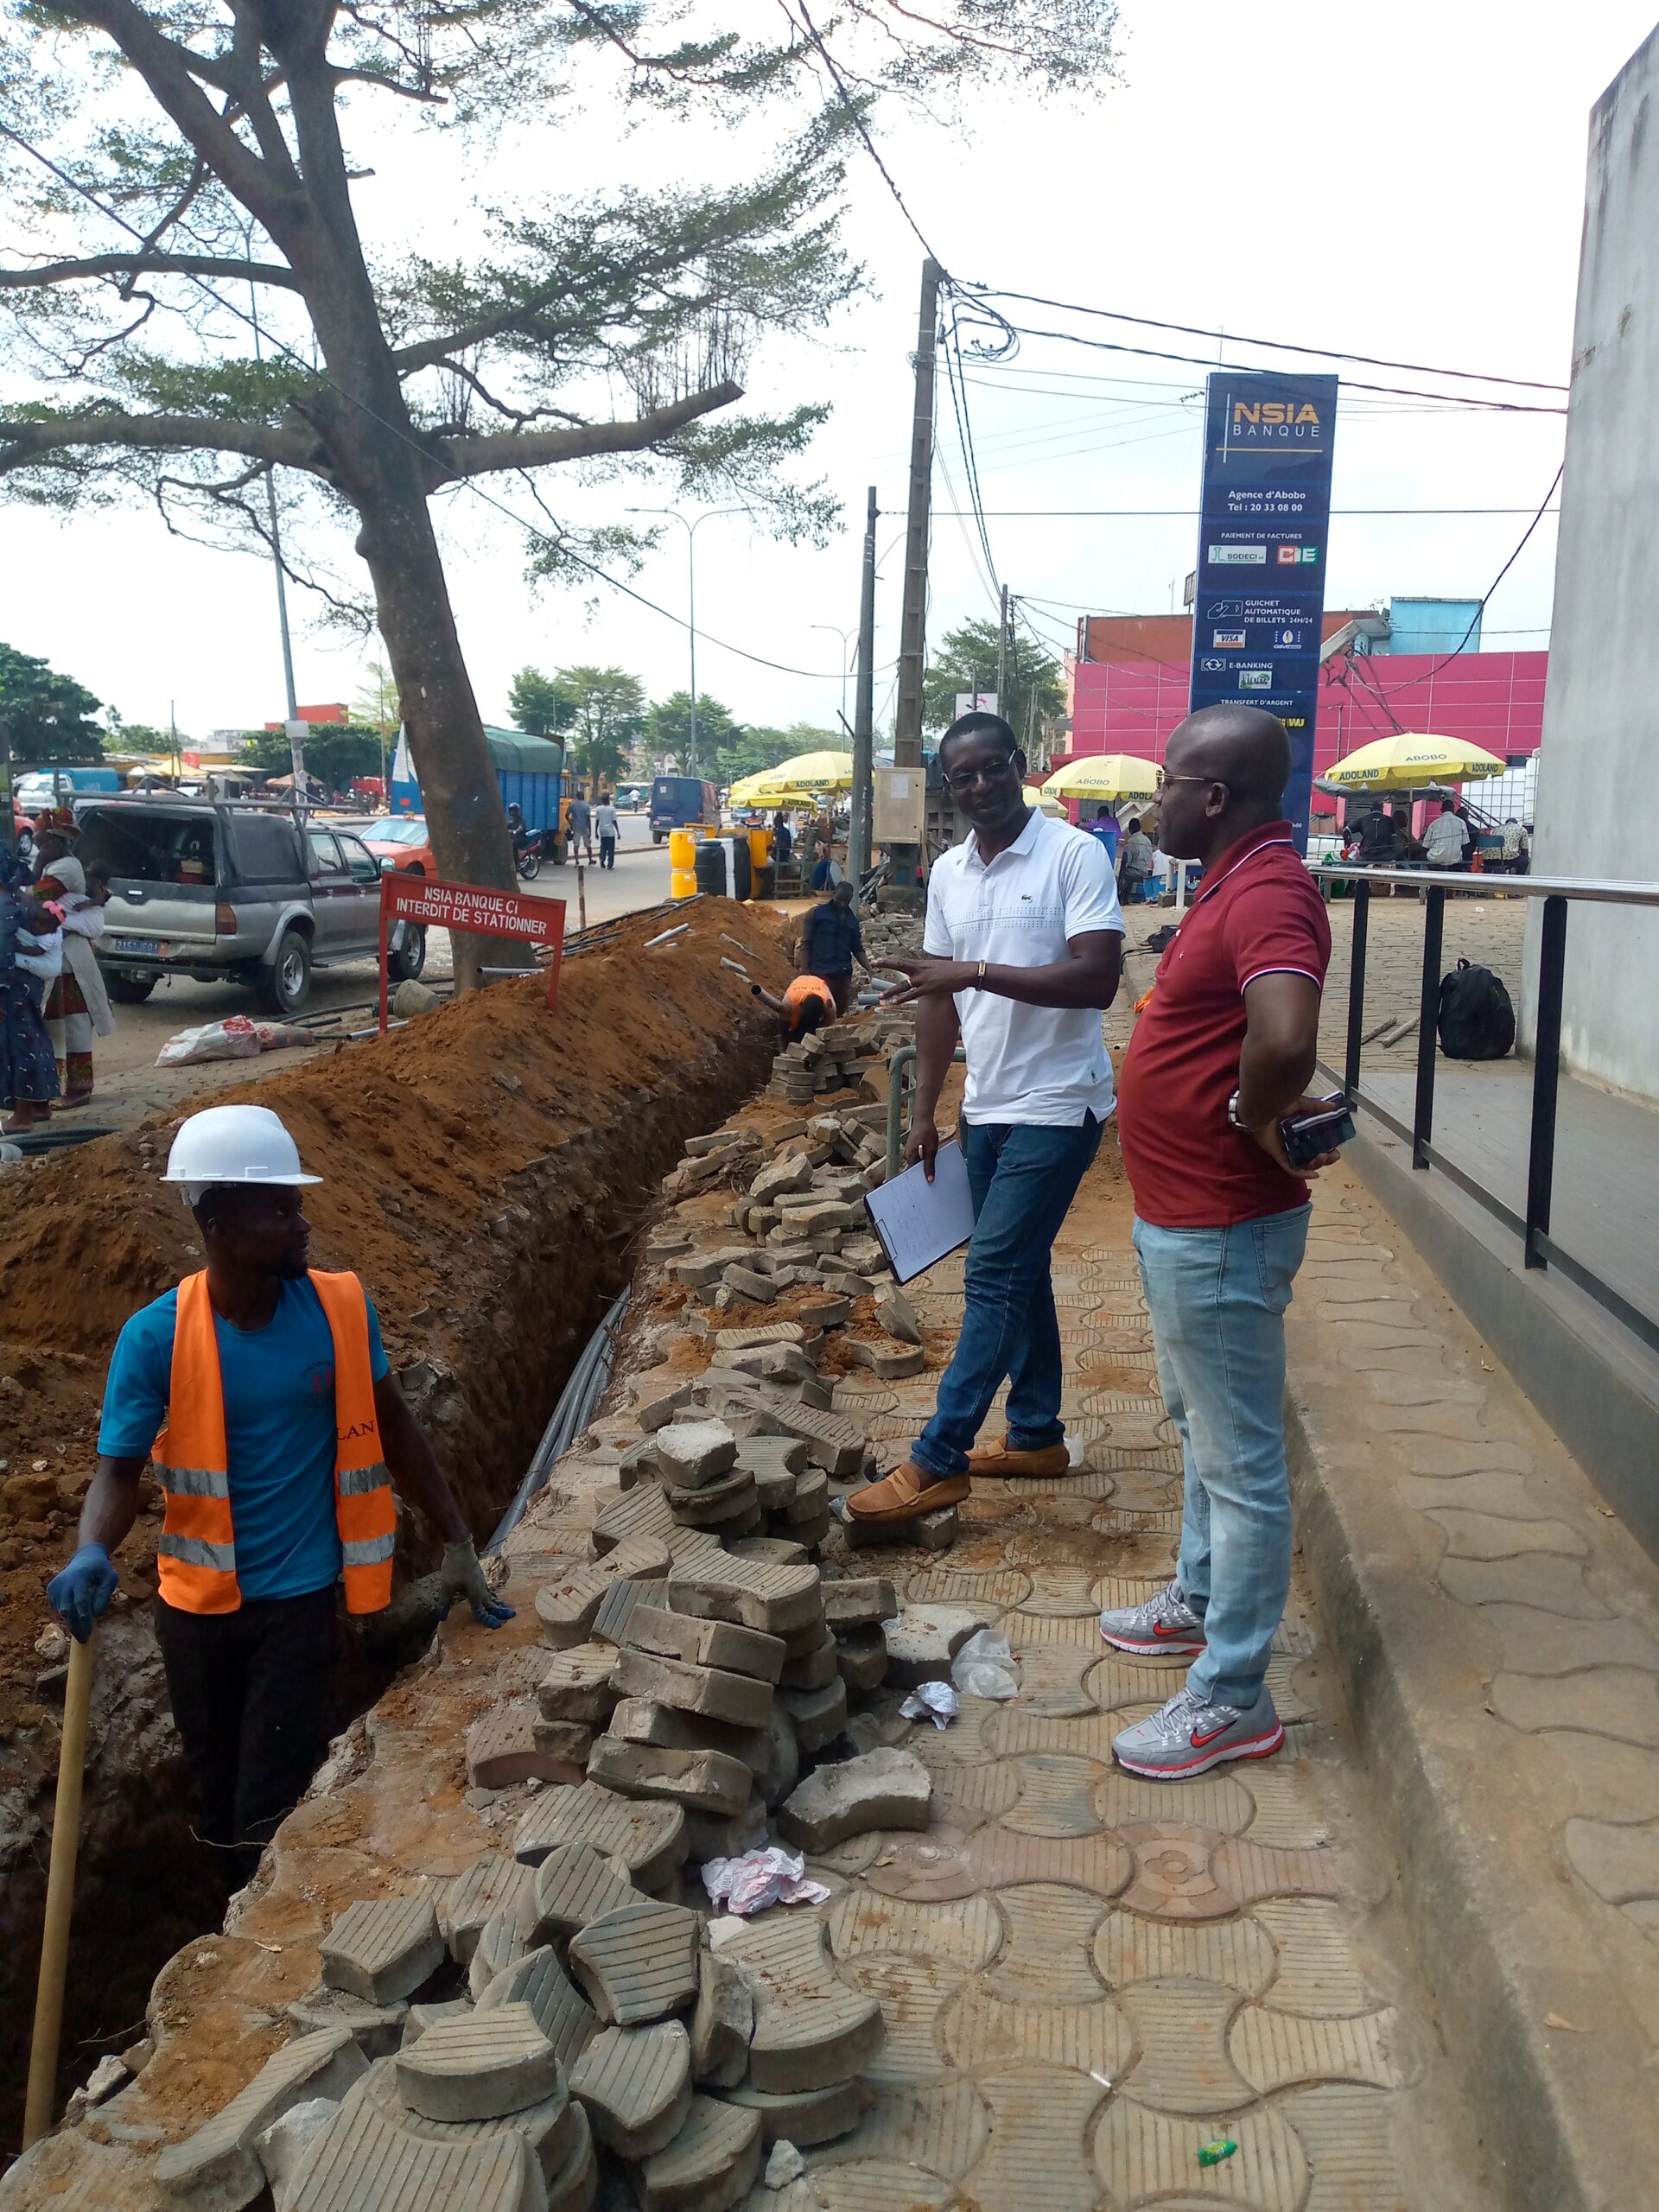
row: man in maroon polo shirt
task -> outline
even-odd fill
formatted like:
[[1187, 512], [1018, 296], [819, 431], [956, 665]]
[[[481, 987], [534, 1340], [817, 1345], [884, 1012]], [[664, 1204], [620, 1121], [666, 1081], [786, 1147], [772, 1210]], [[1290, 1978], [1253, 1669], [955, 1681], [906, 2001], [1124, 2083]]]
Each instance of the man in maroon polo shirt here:
[[1154, 1714], [1116, 1735], [1114, 1750], [1125, 1768], [1158, 1779], [1192, 1777], [1228, 1760], [1268, 1756], [1284, 1739], [1264, 1675], [1290, 1583], [1292, 1522], [1283, 1423], [1284, 1316], [1309, 1224], [1306, 1175], [1286, 1159], [1281, 1122], [1306, 1105], [1331, 937], [1323, 904], [1280, 813], [1291, 760], [1283, 724], [1260, 709], [1216, 705], [1190, 715], [1172, 735], [1160, 781], [1160, 843], [1170, 855], [1204, 862], [1203, 886], [1162, 958], [1120, 1074], [1119, 1137], [1137, 1209], [1134, 1240], [1153, 1326], [1160, 1389], [1181, 1437], [1185, 1477], [1184, 1525], [1176, 1578], [1148, 1603], [1102, 1615], [1105, 1640], [1123, 1651], [1191, 1656], [1185, 1688]]

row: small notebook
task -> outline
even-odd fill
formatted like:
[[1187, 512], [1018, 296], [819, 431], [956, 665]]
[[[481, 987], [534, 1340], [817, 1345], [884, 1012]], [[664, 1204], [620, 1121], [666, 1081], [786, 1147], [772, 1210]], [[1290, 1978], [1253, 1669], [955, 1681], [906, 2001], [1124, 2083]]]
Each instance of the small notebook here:
[[864, 1202], [897, 1281], [906, 1283], [969, 1241], [974, 1227], [974, 1214], [964, 1158], [957, 1142], [940, 1145], [935, 1160], [935, 1179], [930, 1184], [920, 1162], [878, 1187]]

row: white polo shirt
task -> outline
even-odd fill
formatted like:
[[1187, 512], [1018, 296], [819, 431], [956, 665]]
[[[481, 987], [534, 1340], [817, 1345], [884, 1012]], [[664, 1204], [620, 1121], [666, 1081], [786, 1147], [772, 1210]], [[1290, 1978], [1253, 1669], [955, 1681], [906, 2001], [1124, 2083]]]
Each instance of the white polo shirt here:
[[[1034, 810], [1018, 839], [988, 865], [981, 859], [976, 831], [935, 862], [930, 874], [924, 950], [939, 957], [1025, 967], [1050, 965], [1067, 957], [1068, 940], [1084, 934], [1125, 930], [1114, 873], [1100, 842], [1063, 822]], [[962, 1117], [970, 1122], [1078, 1127], [1089, 1112], [1103, 1121], [1114, 1109], [1113, 1080], [1099, 1009], [1049, 1007], [1022, 1004], [990, 991], [971, 990], [955, 995], [968, 1069]]]

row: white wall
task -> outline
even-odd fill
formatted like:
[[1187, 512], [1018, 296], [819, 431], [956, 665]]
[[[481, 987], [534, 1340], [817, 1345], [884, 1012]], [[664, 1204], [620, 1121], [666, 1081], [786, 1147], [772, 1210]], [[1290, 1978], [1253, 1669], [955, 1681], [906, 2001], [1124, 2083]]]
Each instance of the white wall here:
[[[1592, 111], [1573, 349], [1573, 365], [1533, 860], [1534, 873], [1652, 880], [1659, 876], [1654, 798], [1659, 760], [1659, 30], [1635, 54]], [[1659, 1101], [1659, 912], [1574, 905], [1568, 920], [1563, 1053], [1578, 1070]], [[1539, 908], [1530, 911], [1523, 1028], [1529, 1033], [1535, 999]]]

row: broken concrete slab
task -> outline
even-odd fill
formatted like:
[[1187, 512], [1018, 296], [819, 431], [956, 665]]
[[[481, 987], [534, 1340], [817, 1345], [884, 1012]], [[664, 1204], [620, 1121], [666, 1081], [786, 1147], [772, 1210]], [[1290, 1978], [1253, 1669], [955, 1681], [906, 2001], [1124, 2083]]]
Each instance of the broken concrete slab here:
[[855, 1551], [901, 1546], [916, 1547], [938, 1554], [952, 1548], [958, 1534], [959, 1518], [957, 1508], [952, 1505], [902, 1524], [873, 1524], [849, 1517], [842, 1522], [849, 1548]]
[[771, 1710], [773, 1695], [772, 1686], [753, 1677], [664, 1658], [628, 1646], [619, 1653], [615, 1679], [621, 1693], [748, 1728], [764, 1724]]
[[731, 1291], [738, 1300], [752, 1304], [769, 1305], [779, 1295], [779, 1287], [769, 1276], [760, 1273], [749, 1266], [734, 1263], [724, 1269], [720, 1280], [722, 1287]]
[[896, 1687], [909, 1690], [927, 1681], [950, 1681], [950, 1662], [962, 1645], [985, 1624], [981, 1614], [970, 1607], [920, 1604], [907, 1606], [894, 1618], [885, 1624], [883, 1631], [888, 1651], [887, 1681]]
[[748, 1802], [753, 1782], [749, 1768], [741, 1761], [712, 1750], [681, 1750], [628, 1741], [607, 1735], [595, 1738], [589, 1769], [592, 1779], [629, 1796], [665, 1799], [681, 1805], [688, 1811], [726, 1817], [742, 1809]]
[[751, 1199], [764, 1205], [773, 1203], [789, 1194], [809, 1188], [813, 1173], [810, 1160], [802, 1153], [791, 1153], [774, 1159], [760, 1170], [748, 1188]]
[[537, 1714], [532, 1723], [532, 1736], [538, 1751], [545, 1756], [550, 1769], [541, 1778], [559, 1782], [580, 1781], [588, 1762], [594, 1730], [590, 1724], [561, 1720], [549, 1720]]
[[696, 1957], [702, 1937], [698, 1916], [676, 1905], [648, 1901], [620, 1909], [588, 1925], [570, 1941], [570, 1966], [602, 2021], [623, 2026], [640, 2024], [688, 2010], [696, 1994]]
[[754, 1999], [747, 1982], [736, 1961], [704, 1950], [699, 1954], [697, 1994], [690, 2021], [690, 2056], [691, 2076], [699, 2088], [732, 2088], [746, 2076], [754, 2020]]
[[798, 1309], [800, 1319], [804, 1325], [823, 1330], [838, 1328], [845, 1325], [851, 1318], [853, 1298], [836, 1292], [827, 1292], [804, 1300]]
[[439, 1932], [458, 1965], [469, 1963], [485, 1924], [502, 1910], [517, 1916], [534, 1893], [534, 1873], [517, 1859], [499, 1851], [486, 1851], [461, 1873], [442, 1885], [436, 1894], [435, 1910]]
[[883, 1829], [922, 1829], [929, 1825], [933, 1785], [927, 1769], [911, 1752], [895, 1749], [878, 1749], [844, 1762], [823, 1765], [801, 1783], [779, 1810], [779, 1833], [798, 1849], [817, 1855], [855, 1835]]
[[665, 1482], [684, 1490], [698, 1490], [731, 1471], [737, 1456], [737, 1440], [725, 1423], [715, 1419], [676, 1420], [657, 1432], [655, 1444], [658, 1465]]
[[903, 1379], [925, 1371], [925, 1356], [919, 1347], [896, 1340], [850, 1339], [848, 1350], [855, 1362], [874, 1370], [878, 1379], [889, 1381]]
[[292, 2107], [257, 2135], [251, 2148], [276, 2200], [283, 2202], [289, 2197], [305, 2154], [319, 2133], [333, 2120], [340, 2107], [334, 2101], [318, 2097]]
[[780, 2139], [807, 2149], [842, 2138], [856, 2127], [871, 2098], [862, 2083], [854, 2079], [813, 2089], [785, 2094], [766, 2094], [746, 2082], [724, 2091], [727, 2101], [760, 2115], [763, 2145], [767, 2148]]
[[766, 1757], [761, 1765], [753, 1768], [757, 1789], [767, 1808], [777, 1806], [790, 1792], [798, 1780], [801, 1753], [792, 1722], [783, 1708], [776, 1707], [764, 1734]]
[[488, 1986], [478, 2000], [476, 2010], [482, 2015], [505, 2005], [526, 2004], [537, 2024], [552, 2047], [561, 2069], [566, 2071], [601, 2028], [597, 2017], [566, 1974], [552, 1946], [544, 1944], [526, 1954]]
[[323, 1982], [378, 2005], [409, 1997], [440, 1963], [445, 1953], [431, 1889], [424, 1888], [411, 1896], [358, 1901], [336, 1917], [319, 1947]]
[[[748, 1245], [726, 1245], [712, 1250], [696, 1252], [671, 1264], [670, 1274], [678, 1281], [693, 1289], [703, 1287], [718, 1281], [728, 1267], [747, 1262], [751, 1255]], [[652, 1426], [642, 1420], [642, 1426]]]
[[818, 1570], [814, 1567], [778, 1567], [728, 1557], [721, 1560], [681, 1567], [669, 1577], [669, 1605], [673, 1610], [709, 1618], [729, 1620], [769, 1635], [782, 1636], [822, 1618]]
[[800, 1322], [787, 1320], [715, 1332], [712, 1346], [717, 1357], [724, 1358], [731, 1354], [767, 1344], [791, 1344], [803, 1347], [808, 1340], [809, 1329]]
[[515, 2133], [525, 2140], [535, 2164], [548, 2183], [558, 2178], [588, 2137], [584, 2115], [563, 2083], [548, 2097], [499, 2119], [458, 2122], [434, 2120], [415, 2111], [404, 2099], [394, 2064], [382, 2061], [350, 2090], [342, 2108], [348, 2113], [371, 2107], [404, 2133], [442, 2145], [483, 2142]]
[[467, 1967], [468, 1990], [475, 2001], [498, 1975], [512, 1967], [531, 1948], [520, 1922], [518, 1910], [498, 1912], [482, 1928]]
[[738, 1728], [637, 1697], [620, 1700], [612, 1716], [610, 1733], [622, 1741], [686, 1751], [714, 1749], [741, 1762], [755, 1775], [768, 1763], [768, 1731], [765, 1728]]
[[691, 1385], [687, 1382], [655, 1395], [638, 1404], [635, 1413], [640, 1429], [649, 1434], [671, 1421], [675, 1412], [691, 1402]]
[[894, 1583], [887, 1577], [845, 1577], [824, 1580], [823, 1586], [824, 1619], [833, 1630], [839, 1631], [880, 1624], [896, 1617], [900, 1609]]
[[663, 1493], [677, 1522], [693, 1529], [722, 1530], [755, 1516], [758, 1508], [755, 1479], [746, 1471], [735, 1470], [699, 1488], [683, 1489], [664, 1477]]
[[626, 1641], [630, 1646], [657, 1656], [749, 1676], [775, 1685], [785, 1664], [785, 1652], [782, 1640], [738, 1624], [653, 1606], [637, 1608], [627, 1624]]
[[581, 1722], [594, 1726], [604, 1723], [618, 1696], [610, 1680], [616, 1654], [612, 1644], [594, 1640], [558, 1651], [550, 1661], [537, 1688], [540, 1711], [547, 1719]]
[[677, 2019], [640, 2027], [605, 2029], [593, 2039], [571, 2072], [569, 2088], [586, 2110], [597, 2140], [620, 2157], [636, 2162], [665, 2147], [680, 2132], [689, 2113], [692, 2093], [690, 2046], [684, 2024]]
[[346, 2028], [338, 2027], [301, 2037], [276, 2051], [234, 2098], [186, 2139], [162, 2150], [156, 2162], [155, 2178], [170, 2197], [215, 2212], [235, 2212], [255, 2201], [264, 2187], [264, 2176], [251, 2148], [255, 2138], [295, 2105], [322, 2097], [338, 2100], [367, 2069], [367, 2061]]
[[867, 1696], [887, 1680], [888, 1655], [880, 1624], [841, 1632], [836, 1637], [837, 1669], [850, 1695]]
[[533, 1931], [539, 1942], [567, 1939], [607, 1912], [637, 1901], [640, 1894], [622, 1867], [584, 1840], [556, 1845], [533, 1873], [535, 1923]]
[[[573, 1567], [568, 1574], [540, 1589], [535, 1599], [542, 1640], [560, 1649], [588, 1642], [600, 1606], [610, 1586], [618, 1580], [662, 1580], [672, 1566], [668, 1543], [657, 1537], [629, 1535], [615, 1541], [601, 1559]], [[661, 1511], [668, 1513], [666, 1503], [654, 1487], [628, 1492], [619, 1510], [633, 1506], [636, 1501], [654, 1500]]]
[[411, 2108], [429, 2120], [454, 2122], [500, 2118], [555, 2095], [563, 2085], [554, 2050], [527, 2004], [518, 2000], [438, 2023], [395, 2057], [398, 2087]]
[[[804, 1351], [791, 1344], [760, 1346], [728, 1355], [728, 1363], [736, 1371], [781, 1384], [817, 1380], [817, 1365]], [[786, 1269], [779, 1268], [773, 1274], [779, 1282]]]
[[493, 2133], [481, 2139], [437, 2145], [395, 2124], [372, 2104], [338, 2113], [314, 2139], [300, 2165], [283, 2212], [365, 2212], [370, 2206], [419, 2205], [423, 2212], [537, 2212], [550, 2202], [527, 2142], [516, 2130]]
[[798, 1476], [793, 1491], [783, 1506], [784, 1517], [791, 1526], [816, 1522], [826, 1514], [829, 1498], [829, 1478], [821, 1470], [814, 1469]]
[[921, 1328], [913, 1306], [896, 1284], [887, 1282], [876, 1293], [875, 1313], [877, 1320], [891, 1337], [906, 1344], [918, 1347], [923, 1342]]
[[845, 1729], [848, 1717], [847, 1688], [838, 1674], [826, 1687], [813, 1690], [779, 1690], [777, 1700], [791, 1719], [801, 1756], [810, 1758], [824, 1749]]
[[464, 1752], [470, 1784], [475, 1788], [493, 1790], [512, 1787], [527, 1781], [566, 1782], [581, 1780], [580, 1770], [572, 1770], [571, 1760], [555, 1752], [552, 1741], [542, 1744], [536, 1734], [537, 1708], [527, 1700], [516, 1700], [495, 1707], [469, 1726], [465, 1738]]
[[763, 1535], [736, 1539], [727, 1547], [734, 1557], [776, 1564], [793, 1565], [809, 1563], [809, 1547], [791, 1538], [775, 1535]]
[[285, 2006], [284, 2014], [296, 2037], [345, 2028], [368, 2061], [373, 2061], [395, 2050], [401, 2037], [409, 2007], [401, 1999], [379, 2006], [348, 1993], [321, 1984]]
[[823, 1926], [814, 1916], [804, 1916], [737, 1923], [719, 1947], [742, 1967], [756, 1995], [756, 2031], [751, 2045], [750, 2081], [755, 2088], [768, 2094], [791, 2094], [852, 2080], [868, 2067], [884, 2044], [886, 2029], [879, 2000], [840, 1981], [832, 1969]]
[[683, 1812], [672, 1804], [630, 1801], [594, 1783], [571, 1787], [554, 1787], [543, 1792], [521, 1818], [514, 1835], [514, 1855], [537, 1866], [556, 1845], [582, 1840], [616, 1860], [642, 1889], [657, 1889], [678, 1872], [685, 1855]]
[[686, 2125], [671, 2145], [644, 2163], [639, 2190], [642, 2212], [730, 2212], [753, 2188], [760, 2170], [761, 2145], [760, 2116], [729, 2103], [694, 2095]]

